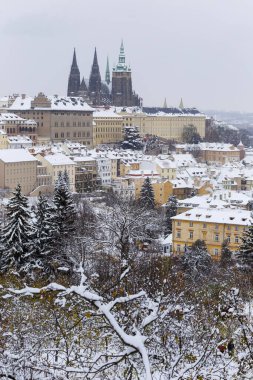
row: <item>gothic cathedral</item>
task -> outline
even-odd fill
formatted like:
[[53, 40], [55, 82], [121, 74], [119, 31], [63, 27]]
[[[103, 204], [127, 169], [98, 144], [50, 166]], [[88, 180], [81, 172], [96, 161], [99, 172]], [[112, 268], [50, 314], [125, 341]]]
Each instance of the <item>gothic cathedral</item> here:
[[96, 48], [94, 55], [90, 76], [88, 81], [83, 78], [80, 82], [80, 72], [77, 63], [75, 48], [74, 51], [73, 58], [68, 81], [68, 85], [67, 96], [74, 97], [83, 97], [87, 103], [93, 106], [110, 106], [110, 105], [122, 107], [140, 106], [140, 98], [133, 92], [132, 87], [131, 68], [126, 65], [124, 47], [122, 41], [121, 45], [118, 63], [113, 69], [112, 74], [112, 82], [111, 80], [108, 57], [107, 62], [105, 76], [105, 81], [101, 80]]

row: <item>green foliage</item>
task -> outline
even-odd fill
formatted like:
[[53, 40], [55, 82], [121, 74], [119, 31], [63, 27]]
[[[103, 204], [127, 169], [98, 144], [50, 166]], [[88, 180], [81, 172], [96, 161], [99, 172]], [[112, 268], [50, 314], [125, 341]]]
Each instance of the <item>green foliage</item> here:
[[239, 252], [237, 256], [237, 258], [240, 268], [245, 271], [252, 271], [253, 267], [253, 225], [250, 225], [244, 232], [242, 238], [242, 243], [240, 246]]
[[152, 185], [149, 177], [145, 178], [145, 179], [141, 189], [140, 198], [140, 203], [142, 207], [149, 209], [154, 209], [155, 205], [154, 193]]
[[0, 261], [1, 270], [6, 270], [10, 268], [23, 269], [28, 257], [31, 243], [32, 230], [31, 219], [31, 215], [28, 206], [28, 201], [27, 197], [23, 196], [21, 192], [21, 186], [18, 185], [8, 203], [6, 207], [6, 219], [2, 231], [2, 237], [1, 241], [2, 245], [2, 251]]
[[124, 130], [125, 133], [124, 140], [121, 144], [121, 148], [123, 149], [142, 150], [142, 149], [144, 145], [140, 136], [139, 132], [138, 127], [134, 126], [126, 126]]
[[166, 207], [165, 220], [165, 236], [172, 233], [172, 221], [171, 219], [172, 217], [177, 215], [177, 209], [178, 205], [177, 202], [177, 198], [174, 196], [172, 195], [168, 197], [168, 200], [165, 206]]
[[189, 144], [196, 144], [200, 142], [201, 140], [201, 138], [198, 132], [197, 133], [197, 128], [193, 125], [188, 125], [183, 128], [182, 137], [182, 141]]

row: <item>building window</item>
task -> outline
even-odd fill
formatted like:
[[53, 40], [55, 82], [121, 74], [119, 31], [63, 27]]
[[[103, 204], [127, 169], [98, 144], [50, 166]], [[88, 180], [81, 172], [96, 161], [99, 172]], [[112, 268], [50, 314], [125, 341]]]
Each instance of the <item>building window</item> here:
[[219, 251], [218, 248], [214, 248], [214, 252], [213, 250], [215, 256], [218, 256], [219, 255]]
[[194, 222], [190, 221], [189, 226], [192, 227], [193, 227], [193, 223]]
[[219, 225], [217, 223], [215, 226], [216, 231], [218, 228], [219, 230]]
[[226, 237], [228, 243], [232, 242], [231, 241], [231, 236], [229, 235], [227, 235], [227, 239]]
[[177, 231], [176, 233], [176, 237], [179, 238], [181, 238], [181, 231]]
[[55, 133], [55, 138], [58, 138], [58, 133]]
[[192, 239], [193, 239], [193, 231], [190, 231], [189, 234], [189, 238]]
[[177, 245], [176, 249], [177, 253], [180, 253], [180, 245]]
[[64, 134], [65, 133], [61, 132], [61, 138], [64, 138]]
[[177, 224], [177, 226], [181, 226], [181, 221], [178, 221]]
[[203, 228], [206, 228], [206, 223], [204, 223], [203, 226]]
[[219, 240], [219, 234], [215, 234], [214, 237], [214, 241], [218, 242]]
[[227, 227], [227, 230], [230, 230], [231, 228], [231, 226], [229, 224]]
[[237, 234], [235, 237], [235, 243], [239, 243], [239, 236]]
[[237, 224], [235, 227], [236, 232], [237, 231], [239, 230], [239, 226]]
[[58, 127], [58, 122], [55, 122], [55, 127]]

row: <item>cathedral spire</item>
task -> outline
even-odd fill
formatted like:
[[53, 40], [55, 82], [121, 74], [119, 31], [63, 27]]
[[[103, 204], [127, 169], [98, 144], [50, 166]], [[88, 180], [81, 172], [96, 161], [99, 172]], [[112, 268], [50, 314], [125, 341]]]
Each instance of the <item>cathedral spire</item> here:
[[71, 68], [69, 76], [68, 83], [67, 96], [78, 96], [78, 93], [80, 85], [80, 72], [77, 64], [76, 53], [75, 48], [74, 50]]
[[72, 67], [77, 67], [77, 66], [76, 51], [74, 47], [73, 59], [72, 62]]
[[163, 103], [163, 108], [168, 108], [167, 105], [167, 101], [165, 96], [164, 105]]
[[89, 79], [89, 94], [92, 101], [94, 105], [96, 105], [100, 104], [101, 86], [101, 77], [98, 63], [96, 47], [95, 49], [93, 61], [91, 72]]
[[179, 106], [179, 107], [181, 110], [184, 109], [184, 106], [182, 98], [181, 99]]
[[93, 61], [93, 66], [98, 66], [97, 54], [96, 47], [95, 48], [95, 49]]
[[105, 77], [105, 81], [107, 84], [108, 85], [109, 85], [111, 81], [110, 77], [109, 62], [108, 55], [107, 58], [106, 70]]

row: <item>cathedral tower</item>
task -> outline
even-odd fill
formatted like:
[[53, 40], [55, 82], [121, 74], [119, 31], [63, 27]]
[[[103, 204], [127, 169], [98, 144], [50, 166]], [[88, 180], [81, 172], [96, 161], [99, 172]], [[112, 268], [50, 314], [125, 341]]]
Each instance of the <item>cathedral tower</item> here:
[[107, 56], [106, 74], [105, 72], [105, 81], [109, 87], [110, 81], [111, 83], [110, 75], [109, 64], [109, 60]]
[[101, 77], [98, 64], [96, 48], [95, 49], [95, 50], [93, 62], [90, 76], [89, 81], [89, 86], [88, 91], [89, 97], [93, 105], [100, 105], [101, 87]]
[[123, 41], [122, 41], [120, 49], [119, 59], [118, 60], [118, 64], [113, 68], [112, 77], [112, 101], [114, 106], [133, 106], [133, 94], [132, 89], [131, 68], [125, 64], [125, 55]]
[[78, 96], [78, 94], [80, 86], [80, 72], [77, 64], [75, 48], [74, 51], [72, 63], [68, 81], [68, 85], [67, 96]]

